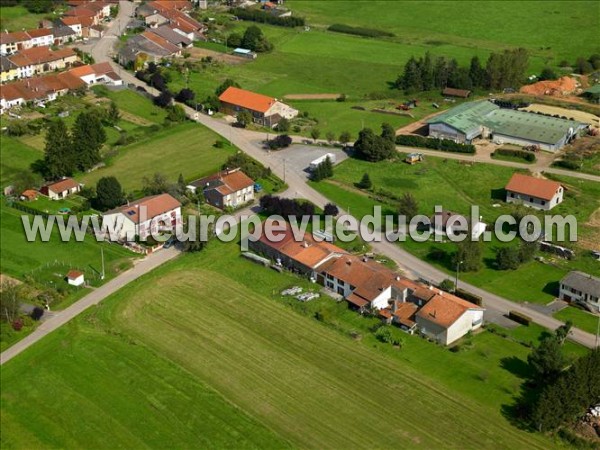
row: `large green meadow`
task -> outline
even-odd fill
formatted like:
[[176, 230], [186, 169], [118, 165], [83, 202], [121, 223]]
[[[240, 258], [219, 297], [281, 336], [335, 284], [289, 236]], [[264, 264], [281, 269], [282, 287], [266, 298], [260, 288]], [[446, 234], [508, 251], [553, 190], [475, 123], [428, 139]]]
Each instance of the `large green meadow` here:
[[[2, 444], [4, 448], [57, 447], [198, 447], [273, 448], [294, 447], [349, 448], [475, 447], [482, 448], [549, 448], [560, 444], [510, 424], [509, 411], [529, 370], [525, 360], [529, 349], [518, 342], [536, 342], [543, 330], [534, 327], [521, 337], [508, 332], [507, 337], [485, 331], [468, 339], [458, 354], [394, 329], [404, 342], [400, 349], [378, 342], [370, 331], [378, 320], [361, 317], [326, 297], [306, 306], [280, 297], [279, 290], [292, 285], [311, 286], [307, 281], [273, 271], [240, 258], [236, 244], [212, 243], [202, 254], [184, 256], [137, 280], [2, 367]], [[327, 311], [328, 320], [321, 323], [312, 317], [315, 310]], [[568, 344], [570, 355], [582, 353], [582, 348]]]
[[120, 148], [115, 156], [110, 159], [106, 167], [81, 176], [81, 181], [87, 184], [94, 185], [101, 178], [107, 176], [115, 176], [126, 191], [136, 191], [142, 188], [144, 177], [149, 177], [158, 172], [165, 175], [170, 181], [175, 182], [181, 173], [187, 181], [211, 174], [220, 169], [230, 155], [235, 153], [234, 148], [228, 145], [222, 148], [215, 148], [214, 144], [219, 136], [201, 125], [194, 123], [188, 123], [170, 127], [153, 134], [137, 143]]

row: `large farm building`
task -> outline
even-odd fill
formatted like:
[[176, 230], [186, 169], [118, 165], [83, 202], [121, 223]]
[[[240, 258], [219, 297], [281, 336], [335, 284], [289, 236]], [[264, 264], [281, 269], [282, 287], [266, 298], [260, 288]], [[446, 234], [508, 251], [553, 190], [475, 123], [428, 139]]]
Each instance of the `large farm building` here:
[[463, 143], [470, 143], [477, 138], [487, 138], [498, 144], [510, 143], [523, 146], [536, 145], [543, 150], [554, 152], [559, 150], [572, 139], [576, 137], [579, 131], [587, 127], [586, 124], [575, 121], [517, 110], [501, 108], [497, 105], [489, 101], [466, 102], [428, 120], [429, 137], [448, 139]]

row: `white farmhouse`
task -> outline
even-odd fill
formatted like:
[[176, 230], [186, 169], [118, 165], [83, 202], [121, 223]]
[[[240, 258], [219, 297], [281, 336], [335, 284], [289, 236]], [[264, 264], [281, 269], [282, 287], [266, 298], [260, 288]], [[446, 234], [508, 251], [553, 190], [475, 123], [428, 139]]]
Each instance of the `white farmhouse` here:
[[515, 173], [505, 188], [506, 192], [506, 199], [507, 203], [517, 203], [540, 210], [550, 210], [563, 201], [564, 188], [560, 183], [553, 181]]
[[157, 233], [160, 228], [167, 229], [173, 229], [182, 224], [181, 209], [181, 203], [169, 194], [161, 194], [143, 198], [137, 201], [121, 207], [108, 211], [103, 214], [103, 224], [106, 230], [115, 230], [116, 239], [132, 241], [138, 235], [141, 239], [145, 239], [153, 233]]

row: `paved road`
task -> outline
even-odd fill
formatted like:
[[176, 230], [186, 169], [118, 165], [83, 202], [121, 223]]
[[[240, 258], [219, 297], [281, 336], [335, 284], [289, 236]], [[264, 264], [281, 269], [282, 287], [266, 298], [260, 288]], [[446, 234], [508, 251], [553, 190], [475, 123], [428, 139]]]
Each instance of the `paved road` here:
[[[326, 198], [306, 184], [306, 174], [303, 167], [291, 166], [286, 162], [285, 152], [266, 152], [260, 143], [266, 138], [266, 134], [232, 127], [225, 122], [202, 114], [198, 115], [192, 108], [185, 107], [188, 116], [193, 117], [200, 123], [216, 132], [251, 156], [272, 169], [274, 173], [285, 180], [290, 188], [283, 194], [290, 197], [300, 197], [305, 198], [320, 206], [324, 206], [328, 202]], [[448, 277], [448, 275], [407, 252], [397, 245], [385, 241], [372, 245], [376, 251], [396, 261], [408, 276], [417, 277], [436, 282], [440, 282]], [[461, 283], [461, 287], [483, 297], [487, 309], [503, 314], [511, 310], [516, 310], [528, 315], [537, 323], [550, 329], [555, 329], [563, 323], [523, 304], [513, 302], [466, 283]], [[96, 44], [91, 51], [97, 62], [110, 61], [114, 39], [125, 26], [133, 11], [133, 5], [127, 1], [120, 1], [120, 14], [105, 37]], [[573, 340], [589, 347], [596, 346], [596, 337], [575, 328], [570, 336]], [[147, 91], [156, 95], [157, 91], [151, 88], [113, 63], [116, 69], [126, 83], [144, 87]], [[545, 167], [544, 171], [600, 182], [600, 177]], [[432, 152], [421, 149], [413, 149], [422, 153], [451, 158], [477, 161], [477, 156], [459, 155], [449, 153], [441, 155], [437, 152]], [[530, 168], [529, 165], [497, 160], [484, 161], [503, 166]], [[295, 137], [296, 141], [306, 138]]]
[[106, 283], [64, 310], [57, 312], [50, 318], [44, 321], [35, 331], [0, 354], [0, 366], [8, 361], [50, 333], [66, 323], [90, 307], [97, 304], [101, 301], [121, 288], [157, 267], [174, 258], [180, 254], [179, 250], [172, 248], [161, 250], [146, 257], [142, 260], [137, 261], [134, 267]]

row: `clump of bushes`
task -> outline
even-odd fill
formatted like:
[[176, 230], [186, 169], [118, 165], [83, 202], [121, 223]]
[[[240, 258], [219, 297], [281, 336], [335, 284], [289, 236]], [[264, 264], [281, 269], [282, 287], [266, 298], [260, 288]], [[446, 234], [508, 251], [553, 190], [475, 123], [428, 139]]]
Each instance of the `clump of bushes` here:
[[534, 153], [522, 150], [514, 149], [504, 149], [500, 148], [495, 151], [493, 155], [499, 155], [515, 157], [520, 158], [526, 161], [531, 162], [536, 161], [536, 157]]
[[285, 135], [279, 135], [272, 139], [267, 142], [267, 144], [268, 148], [272, 150], [276, 150], [288, 147], [292, 144], [292, 138], [287, 135], [283, 134]]
[[343, 24], [333, 24], [327, 28], [330, 31], [366, 37], [392, 37], [396, 36], [393, 33], [381, 30], [369, 28], [359, 27], [355, 27]]
[[398, 135], [396, 138], [396, 144], [404, 146], [419, 147], [443, 151], [460, 153], [475, 154], [476, 150], [474, 145], [457, 143], [451, 140], [443, 139], [427, 138], [419, 136], [405, 135]]

